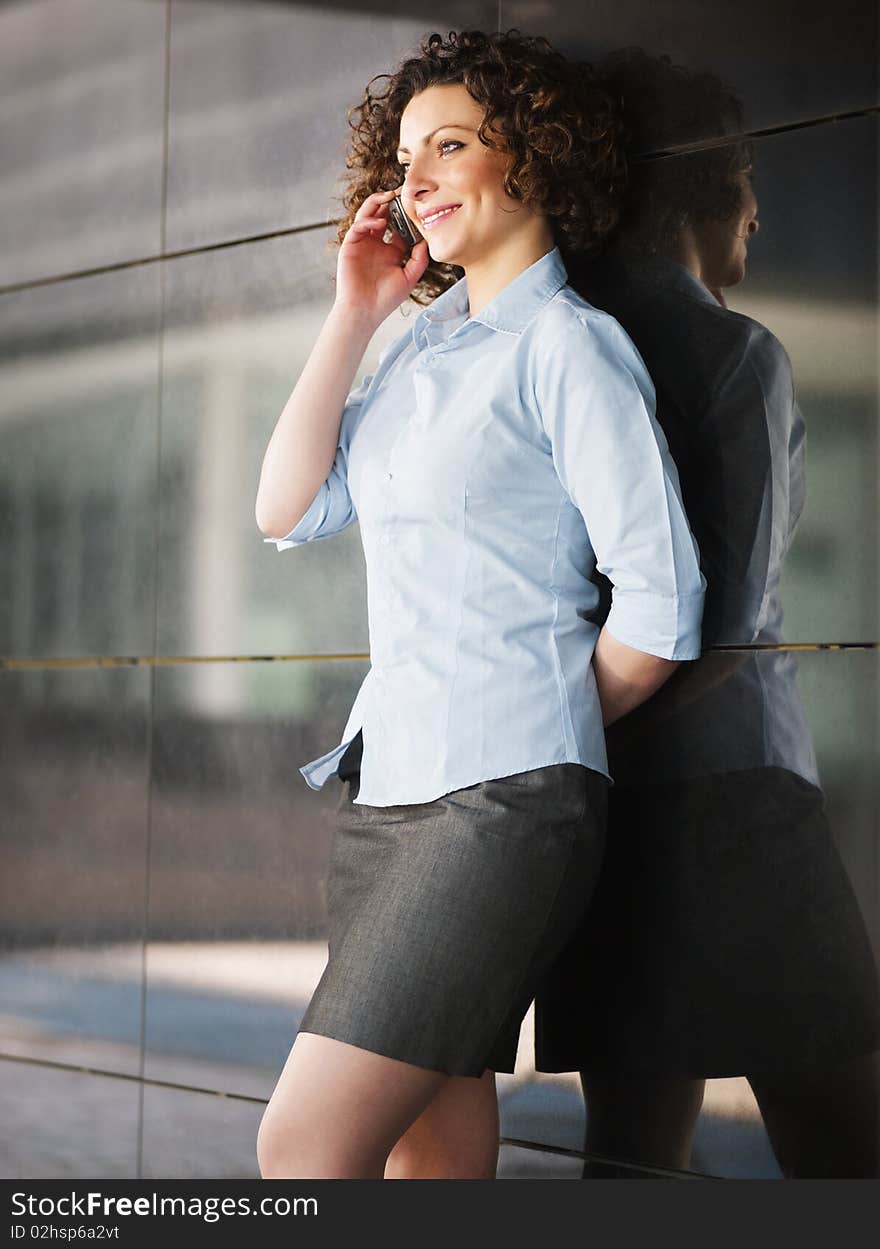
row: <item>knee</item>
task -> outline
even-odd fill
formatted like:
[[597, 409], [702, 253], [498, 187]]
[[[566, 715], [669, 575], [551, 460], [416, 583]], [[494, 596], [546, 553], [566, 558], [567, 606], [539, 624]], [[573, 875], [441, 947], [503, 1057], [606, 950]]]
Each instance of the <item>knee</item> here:
[[333, 1129], [312, 1120], [274, 1114], [270, 1103], [258, 1130], [256, 1149], [261, 1179], [380, 1179], [388, 1151], [364, 1141], [356, 1134]]
[[288, 1119], [281, 1123], [270, 1105], [264, 1114], [257, 1133], [256, 1150], [261, 1179], [304, 1179], [325, 1178], [326, 1160], [321, 1156], [324, 1151], [316, 1147], [316, 1142], [312, 1141], [311, 1146], [307, 1149], [306, 1134], [299, 1123]]
[[294, 1167], [291, 1133], [280, 1134], [268, 1110], [262, 1118], [258, 1131], [256, 1145], [257, 1157], [261, 1178], [266, 1179], [295, 1178], [306, 1178], [296, 1176]]

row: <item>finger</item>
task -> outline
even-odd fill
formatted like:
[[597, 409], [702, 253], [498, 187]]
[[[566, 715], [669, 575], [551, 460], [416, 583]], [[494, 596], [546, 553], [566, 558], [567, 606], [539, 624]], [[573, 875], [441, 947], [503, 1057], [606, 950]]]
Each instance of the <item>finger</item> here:
[[360, 237], [366, 237], [378, 233], [382, 233], [389, 228], [386, 221], [367, 220], [363, 222], [353, 222], [348, 231], [346, 237], [350, 235], [355, 238]]
[[387, 233], [386, 245], [390, 246], [402, 256], [410, 251], [410, 246], [397, 232], [389, 226]]
[[413, 247], [409, 257], [403, 267], [405, 273], [408, 280], [415, 282], [421, 277], [427, 267], [430, 258], [426, 240], [420, 239]]
[[361, 215], [368, 216], [377, 212], [382, 211], [387, 212], [387, 204], [396, 194], [395, 190], [389, 190], [371, 193], [363, 202], [357, 211], [356, 218], [360, 217]]

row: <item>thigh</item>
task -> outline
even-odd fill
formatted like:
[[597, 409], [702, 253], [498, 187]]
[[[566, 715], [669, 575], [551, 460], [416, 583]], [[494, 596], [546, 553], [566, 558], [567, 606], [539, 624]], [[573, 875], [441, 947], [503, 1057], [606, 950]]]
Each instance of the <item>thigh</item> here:
[[385, 1169], [385, 1179], [491, 1179], [495, 1177], [499, 1145], [499, 1122], [494, 1072], [487, 1070], [481, 1078], [451, 1077], [439, 1088], [426, 1108], [400, 1139], [392, 1151]]
[[266, 1109], [260, 1128], [258, 1147], [265, 1175], [266, 1159], [274, 1174], [311, 1177], [356, 1177], [373, 1172], [380, 1179], [388, 1153], [449, 1078], [440, 1073], [412, 1066], [331, 1038], [299, 1032]]
[[[587, 1115], [585, 1150], [586, 1154], [684, 1170], [690, 1165], [694, 1136], [704, 1097], [705, 1081], [670, 1075], [652, 1076], [629, 1072], [583, 1072], [581, 1076]], [[601, 1169], [595, 1173], [601, 1179]]]
[[836, 1064], [802, 1071], [749, 1074], [748, 1079], [757, 1101], [774, 1151], [785, 1178], [880, 1178], [880, 1053], [874, 1052]]

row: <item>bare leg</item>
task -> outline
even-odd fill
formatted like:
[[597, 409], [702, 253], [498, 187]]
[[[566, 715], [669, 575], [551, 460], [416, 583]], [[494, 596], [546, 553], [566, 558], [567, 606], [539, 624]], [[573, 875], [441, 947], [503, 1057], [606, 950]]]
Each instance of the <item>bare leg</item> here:
[[499, 1121], [494, 1072], [486, 1071], [481, 1078], [449, 1077], [419, 1117], [397, 1142], [390, 1155], [385, 1171], [385, 1179], [493, 1179], [496, 1173], [499, 1145]]
[[748, 1079], [757, 1100], [776, 1157], [785, 1178], [880, 1178], [880, 1054], [872, 1053], [823, 1071], [768, 1076], [748, 1075]]
[[262, 1178], [382, 1178], [387, 1159], [393, 1147], [450, 1077], [443, 1073], [414, 1066], [325, 1037], [301, 1032], [296, 1038], [260, 1124], [257, 1141], [257, 1154]]
[[[695, 1131], [706, 1086], [704, 1080], [679, 1077], [650, 1077], [624, 1073], [600, 1075], [580, 1073], [587, 1108], [586, 1153], [677, 1169], [689, 1167]], [[586, 1161], [583, 1178], [609, 1177], [608, 1167], [594, 1166]], [[619, 1178], [627, 1178], [627, 1172], [621, 1167]]]

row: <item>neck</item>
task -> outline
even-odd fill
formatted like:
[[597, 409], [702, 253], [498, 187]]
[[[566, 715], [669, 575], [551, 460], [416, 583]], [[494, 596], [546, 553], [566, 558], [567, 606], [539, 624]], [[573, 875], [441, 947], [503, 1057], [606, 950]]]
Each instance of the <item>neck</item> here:
[[466, 265], [465, 270], [469, 304], [469, 316], [477, 315], [502, 290], [519, 275], [553, 249], [555, 245], [554, 237], [548, 225], [542, 221], [540, 230], [524, 239], [517, 239], [499, 252], [494, 252], [484, 258]]
[[704, 282], [702, 260], [695, 236], [690, 226], [686, 226], [677, 237], [674, 245], [667, 254], [670, 258], [691, 271], [699, 280]]
[[712, 286], [707, 276], [704, 260], [696, 240], [690, 227], [686, 227], [681, 233], [676, 241], [676, 245], [668, 254], [669, 258], [676, 261], [694, 274], [722, 307], [728, 307], [723, 291], [718, 287]]

